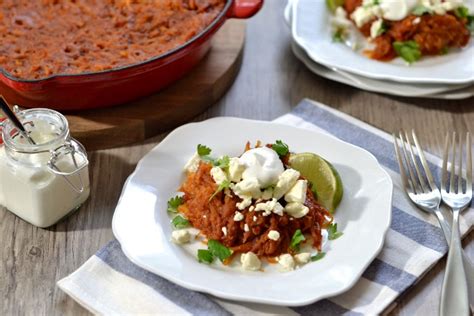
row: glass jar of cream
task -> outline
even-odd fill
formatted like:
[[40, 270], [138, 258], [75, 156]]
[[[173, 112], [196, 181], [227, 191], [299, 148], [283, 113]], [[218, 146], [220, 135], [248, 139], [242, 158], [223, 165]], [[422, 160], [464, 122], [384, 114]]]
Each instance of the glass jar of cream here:
[[90, 191], [87, 153], [81, 144], [70, 136], [67, 119], [61, 114], [55, 111], [47, 109], [30, 109], [16, 113], [34, 143], [25, 138], [9, 120], [3, 121], [1, 127], [4, 144], [0, 146], [0, 204], [18, 216], [36, 226], [43, 227], [51, 226], [67, 215], [81, 206], [88, 198]]

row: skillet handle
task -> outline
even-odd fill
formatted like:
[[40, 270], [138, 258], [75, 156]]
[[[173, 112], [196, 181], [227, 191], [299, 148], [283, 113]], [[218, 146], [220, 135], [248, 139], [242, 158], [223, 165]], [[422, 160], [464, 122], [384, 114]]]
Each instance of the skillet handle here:
[[227, 14], [227, 18], [233, 18], [242, 19], [249, 18], [256, 14], [261, 8], [263, 4], [264, 0], [234, 0], [232, 5]]

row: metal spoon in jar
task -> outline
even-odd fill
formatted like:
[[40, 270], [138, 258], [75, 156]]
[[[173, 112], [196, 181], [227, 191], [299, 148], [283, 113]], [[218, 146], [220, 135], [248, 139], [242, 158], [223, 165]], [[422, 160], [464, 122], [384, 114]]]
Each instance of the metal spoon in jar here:
[[0, 107], [6, 116], [13, 124], [18, 130], [21, 135], [26, 139], [28, 140], [30, 144], [35, 145], [37, 144], [34, 141], [30, 136], [23, 125], [12, 110], [11, 110], [6, 102], [2, 96], [0, 96]]

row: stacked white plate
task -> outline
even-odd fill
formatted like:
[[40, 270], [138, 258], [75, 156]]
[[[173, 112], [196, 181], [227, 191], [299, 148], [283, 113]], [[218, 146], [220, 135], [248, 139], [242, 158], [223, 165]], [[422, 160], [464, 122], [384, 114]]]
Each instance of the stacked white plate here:
[[409, 66], [399, 58], [389, 62], [381, 62], [370, 59], [344, 45], [333, 42], [330, 26], [330, 14], [326, 6], [325, 0], [289, 0], [285, 12], [285, 19], [291, 30], [293, 50], [298, 59], [302, 61], [310, 70], [320, 76], [358, 88], [369, 91], [401, 96], [443, 99], [464, 99], [474, 96], [474, 39], [473, 37], [467, 47], [457, 50], [451, 50], [448, 54], [441, 56], [429, 56]]

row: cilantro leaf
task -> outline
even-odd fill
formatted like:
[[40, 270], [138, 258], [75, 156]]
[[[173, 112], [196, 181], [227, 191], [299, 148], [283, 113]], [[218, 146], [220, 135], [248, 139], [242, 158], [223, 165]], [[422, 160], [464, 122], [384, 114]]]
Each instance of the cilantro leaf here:
[[315, 255], [311, 256], [311, 260], [312, 262], [320, 260], [323, 258], [324, 258], [324, 257], [326, 253], [324, 252], [320, 252]]
[[189, 226], [190, 224], [190, 222], [186, 219], [180, 215], [179, 215], [175, 217], [174, 217], [172, 221], [171, 222], [174, 227], [179, 229], [181, 228], [185, 228]]
[[418, 43], [415, 41], [408, 41], [404, 42], [396, 41], [393, 44], [393, 48], [394, 48], [398, 55], [410, 64], [420, 59], [421, 57], [421, 52]]
[[225, 169], [229, 167], [230, 161], [230, 157], [226, 155], [218, 159], [213, 161], [213, 165], [222, 169]]
[[294, 250], [299, 250], [300, 244], [301, 242], [306, 240], [300, 229], [297, 229], [293, 235], [290, 244], [290, 248]]
[[333, 42], [336, 43], [343, 43], [345, 40], [345, 34], [344, 29], [340, 28], [338, 28], [334, 33], [332, 39]]
[[284, 156], [288, 154], [289, 153], [289, 149], [288, 145], [284, 143], [280, 140], [277, 140], [275, 144], [272, 144], [272, 149], [280, 156]]
[[459, 7], [454, 10], [455, 15], [460, 18], [468, 18], [469, 14], [469, 9], [467, 7], [463, 6]]
[[184, 200], [182, 196], [177, 196], [170, 198], [167, 203], [167, 211], [171, 213], [177, 213], [178, 210], [177, 210], [180, 205], [183, 204]]
[[467, 18], [468, 21], [467, 26], [471, 33], [474, 33], [474, 15], [468, 15]]
[[382, 22], [381, 26], [377, 31], [376, 36], [378, 36], [384, 33], [389, 30], [389, 26], [385, 21], [383, 22]]
[[337, 230], [337, 223], [332, 223], [327, 227], [328, 237], [329, 240], [334, 240], [338, 238], [343, 235], [343, 233], [338, 231]]
[[425, 14], [431, 14], [432, 12], [433, 11], [429, 8], [422, 5], [418, 5], [413, 9], [412, 14], [417, 16], [421, 16]]
[[215, 240], [209, 240], [208, 243], [208, 248], [211, 254], [216, 257], [222, 262], [226, 259], [230, 257], [232, 255], [232, 251], [228, 248], [221, 244], [219, 241]]
[[214, 193], [213, 193], [209, 199], [210, 202], [217, 194], [225, 189], [230, 187], [231, 182], [228, 180], [224, 180], [218, 187]]
[[213, 262], [214, 258], [213, 254], [210, 251], [206, 249], [199, 249], [197, 252], [197, 257], [199, 262], [202, 263], [210, 264]]
[[204, 145], [198, 144], [197, 147], [197, 152], [200, 157], [207, 156], [211, 153], [212, 150], [208, 147]]

